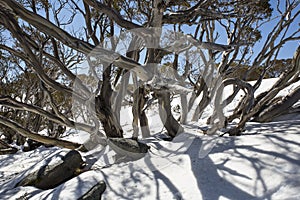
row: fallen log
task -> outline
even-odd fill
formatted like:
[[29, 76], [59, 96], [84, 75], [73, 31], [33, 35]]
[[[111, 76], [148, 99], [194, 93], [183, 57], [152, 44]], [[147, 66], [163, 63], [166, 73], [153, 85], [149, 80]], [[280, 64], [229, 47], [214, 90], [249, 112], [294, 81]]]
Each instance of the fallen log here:
[[13, 154], [17, 152], [19, 150], [16, 148], [11, 146], [4, 141], [0, 139], [0, 155]]

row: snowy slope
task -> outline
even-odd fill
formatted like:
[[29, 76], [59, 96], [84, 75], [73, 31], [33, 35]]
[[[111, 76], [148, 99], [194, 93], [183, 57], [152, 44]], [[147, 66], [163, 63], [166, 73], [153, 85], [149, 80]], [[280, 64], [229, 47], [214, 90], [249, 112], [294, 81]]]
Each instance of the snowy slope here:
[[[116, 162], [113, 151], [107, 146], [101, 146], [82, 155], [91, 166], [93, 170], [84, 173], [53, 189], [44, 191], [31, 187], [18, 187], [13, 189], [14, 184], [37, 164], [42, 162], [46, 158], [50, 158], [61, 152], [66, 151], [56, 148], [46, 148], [42, 147], [33, 151], [24, 153], [19, 152], [13, 155], [0, 155], [0, 199], [16, 199], [20, 197], [25, 197], [31, 199], [75, 199], [90, 189], [98, 181], [105, 180], [107, 187], [103, 199], [188, 199], [205, 199], [209, 200], [226, 199], [273, 199], [277, 200], [288, 199], [300, 199], [300, 119], [290, 115], [270, 123], [248, 123], [243, 137], [221, 137], [200, 135], [199, 124], [192, 124], [185, 127], [185, 132], [176, 137], [172, 142], [160, 140], [154, 137], [142, 140], [151, 146], [151, 151], [143, 158], [135, 161], [121, 162]], [[155, 136], [159, 136], [162, 129], [162, 125], [158, 116], [157, 110], [150, 110], [148, 114], [151, 131]], [[130, 113], [130, 108], [123, 107], [121, 119], [125, 131], [129, 137], [132, 131]], [[82, 141], [87, 138], [86, 133], [78, 132], [67, 137], [73, 141]], [[274, 83], [275, 79], [265, 80], [261, 90], [262, 91]]]

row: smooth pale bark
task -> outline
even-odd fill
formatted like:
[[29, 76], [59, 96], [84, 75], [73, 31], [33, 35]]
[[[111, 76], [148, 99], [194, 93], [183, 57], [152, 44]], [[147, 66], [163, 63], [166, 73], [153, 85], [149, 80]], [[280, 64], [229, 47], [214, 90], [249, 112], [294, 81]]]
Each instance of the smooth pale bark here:
[[[17, 2], [13, 0], [2, 0], [0, 4], [5, 10], [5, 15], [10, 16], [16, 15], [46, 34], [55, 38], [64, 44], [71, 48], [90, 56], [95, 55], [102, 58], [105, 62], [112, 63], [119, 67], [129, 70], [134, 70], [141, 79], [145, 81], [150, 80], [153, 74], [149, 71], [143, 66], [129, 58], [121, 55], [113, 51], [108, 50], [100, 47], [99, 46], [95, 46], [89, 43], [74, 37], [59, 27], [37, 14], [26, 9], [22, 5]], [[18, 23], [13, 21], [13, 24], [7, 24], [6, 27], [13, 27]], [[46, 78], [45, 79], [51, 83], [51, 81]], [[52, 83], [52, 87], [56, 85]]]
[[132, 137], [134, 138], [138, 138], [139, 132], [139, 126], [140, 128], [142, 133], [142, 137], [145, 138], [150, 136], [150, 130], [148, 122], [148, 119], [145, 111], [146, 101], [145, 94], [146, 96], [146, 90], [144, 86], [138, 84], [137, 80], [137, 76], [133, 73], [134, 90], [133, 95], [133, 103], [132, 108], [133, 120], [132, 124], [133, 128], [133, 133]]
[[246, 122], [248, 121], [254, 116], [262, 109], [264, 105], [273, 99], [279, 92], [280, 91], [288, 85], [288, 82], [292, 83], [294, 79], [298, 80], [298, 76], [299, 76], [298, 72], [300, 68], [300, 47], [298, 47], [294, 56], [293, 65], [293, 67], [288, 71], [282, 74], [278, 80], [272, 88], [264, 95], [266, 96], [261, 97], [259, 101], [256, 101], [254, 105], [249, 111], [250, 112], [244, 112], [240, 121], [237, 126], [229, 130], [228, 133], [231, 135], [239, 135], [244, 127], [245, 127]]
[[210, 99], [210, 96], [208, 92], [208, 88], [206, 84], [204, 82], [203, 86], [202, 95], [203, 93], [202, 98], [195, 110], [194, 115], [193, 113], [192, 121], [198, 121], [201, 116], [202, 113], [206, 107], [209, 103]]
[[128, 86], [129, 84], [130, 72], [125, 71], [122, 76], [121, 82], [120, 82], [119, 86], [119, 90], [117, 90], [115, 95], [112, 97], [114, 102], [113, 107], [118, 123], [120, 123], [120, 113], [122, 105], [122, 102], [127, 93]]
[[180, 95], [181, 103], [181, 108], [180, 123], [182, 124], [186, 124], [187, 122], [188, 110], [188, 106], [187, 95], [180, 94], [182, 95]]
[[295, 103], [299, 101], [300, 97], [300, 87], [298, 87], [291, 93], [280, 101], [279, 101], [276, 103], [272, 104], [267, 108], [262, 111], [254, 120], [254, 121], [263, 122], [268, 122], [284, 113], [292, 107]]
[[139, 135], [139, 127], [138, 125], [140, 112], [139, 105], [139, 96], [138, 98], [139, 92], [139, 87], [137, 78], [136, 74], [133, 74], [132, 78], [133, 78], [134, 91], [133, 92], [133, 103], [132, 107], [133, 121], [132, 120], [133, 131], [132, 138], [133, 138], [137, 139]]
[[[174, 117], [171, 111], [170, 97], [170, 93], [166, 91], [167, 92], [161, 91], [156, 91], [155, 94], [158, 99], [159, 107], [159, 112], [160, 118], [163, 124], [167, 131], [167, 133], [170, 137], [174, 137], [179, 133], [183, 132], [183, 128], [179, 123]], [[162, 0], [154, 0], [153, 2], [152, 17], [150, 20], [150, 27], [161, 28], [162, 26], [163, 10], [161, 6], [163, 2]], [[159, 51], [156, 49], [149, 48], [148, 50], [147, 61], [149, 63], [160, 63], [162, 58], [163, 57], [159, 56]], [[153, 39], [153, 43], [151, 44], [156, 47], [158, 43], [159, 44], [161, 33], [161, 29], [157, 29], [157, 32]], [[155, 72], [158, 69], [154, 69], [154, 74]]]

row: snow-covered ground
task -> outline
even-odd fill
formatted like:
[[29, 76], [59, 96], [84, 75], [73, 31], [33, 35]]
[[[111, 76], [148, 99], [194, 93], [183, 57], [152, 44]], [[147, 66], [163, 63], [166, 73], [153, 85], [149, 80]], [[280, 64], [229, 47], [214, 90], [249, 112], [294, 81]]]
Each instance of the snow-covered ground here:
[[[20, 179], [43, 164], [47, 160], [55, 160], [60, 154], [64, 154], [67, 150], [56, 148], [48, 148], [42, 147], [30, 152], [19, 152], [13, 155], [0, 155], [0, 199], [17, 199], [21, 197], [25, 199], [75, 199], [85, 193], [100, 180], [105, 180], [107, 187], [102, 199], [163, 199], [205, 199], [209, 200], [226, 199], [279, 199], [300, 199], [300, 117], [296, 115], [289, 115], [269, 123], [248, 123], [244, 135], [240, 137], [222, 137], [202, 135], [199, 129], [199, 123], [192, 124], [185, 126], [185, 132], [176, 137], [172, 142], [157, 139], [163, 131], [157, 110], [147, 112], [149, 118], [150, 128], [154, 137], [142, 140], [151, 146], [150, 152], [143, 158], [135, 161], [121, 162], [115, 163], [114, 152], [108, 147], [101, 146], [81, 155], [91, 165], [93, 170], [87, 171], [59, 186], [50, 190], [40, 190], [33, 187], [21, 187], [13, 188]], [[132, 131], [130, 112], [130, 108], [126, 107], [122, 111], [121, 118], [124, 130], [129, 137]], [[75, 130], [69, 130], [68, 140], [83, 142], [87, 135]], [[264, 81], [261, 91], [274, 83], [274, 79]], [[176, 98], [173, 103], [176, 104]]]

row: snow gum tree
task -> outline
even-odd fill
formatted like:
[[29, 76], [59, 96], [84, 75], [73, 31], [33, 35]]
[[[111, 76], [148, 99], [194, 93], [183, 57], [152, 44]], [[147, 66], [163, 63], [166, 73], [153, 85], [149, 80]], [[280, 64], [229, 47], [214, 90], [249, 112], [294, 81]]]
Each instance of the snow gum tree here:
[[[215, 134], [221, 130], [232, 135], [240, 135], [248, 121], [253, 120], [261, 122], [268, 121], [292, 108], [299, 99], [299, 88], [295, 88], [288, 97], [275, 98], [279, 91], [299, 81], [299, 49], [291, 61], [278, 71], [278, 56], [287, 43], [299, 41], [299, 28], [294, 28], [299, 20], [299, 0], [272, 3], [267, 0], [253, 1], [200, 1], [188, 0], [174, 1], [154, 0], [150, 1], [140, 0], [62, 0], [58, 1], [46, 0], [1, 0], [0, 5], [0, 60], [1, 64], [0, 79], [0, 129], [6, 142], [11, 143], [18, 135], [23, 138], [23, 144], [26, 138], [41, 143], [60, 146], [73, 149], [78, 148], [84, 149], [81, 144], [61, 140], [59, 137], [66, 127], [86, 131], [93, 135], [104, 135], [108, 137], [123, 137], [123, 131], [120, 121], [121, 106], [130, 98], [133, 118], [133, 138], [138, 139], [140, 130], [144, 138], [150, 136], [147, 111], [153, 103], [157, 103], [160, 117], [169, 137], [172, 138], [184, 131], [184, 126], [206, 118], [208, 126], [206, 133]], [[262, 80], [275, 70], [279, 79], [269, 91], [256, 95]], [[224, 109], [236, 98], [239, 91], [243, 91], [243, 96], [238, 105], [229, 116], [224, 116]], [[180, 95], [180, 118], [176, 118], [171, 106], [172, 96]], [[223, 94], [224, 87], [233, 87], [233, 94]], [[238, 118], [238, 124], [226, 129], [227, 124]], [[47, 136], [38, 133], [45, 129], [50, 130]], [[248, 79], [255, 80], [255, 84], [248, 84]]]

